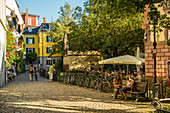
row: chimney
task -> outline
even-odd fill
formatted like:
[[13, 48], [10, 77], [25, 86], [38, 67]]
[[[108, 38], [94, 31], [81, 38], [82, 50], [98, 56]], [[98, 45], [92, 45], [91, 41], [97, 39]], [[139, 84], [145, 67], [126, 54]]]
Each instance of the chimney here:
[[28, 26], [28, 8], [26, 8], [26, 12], [25, 21], [25, 25]]
[[45, 17], [43, 17], [43, 23], [46, 23]]

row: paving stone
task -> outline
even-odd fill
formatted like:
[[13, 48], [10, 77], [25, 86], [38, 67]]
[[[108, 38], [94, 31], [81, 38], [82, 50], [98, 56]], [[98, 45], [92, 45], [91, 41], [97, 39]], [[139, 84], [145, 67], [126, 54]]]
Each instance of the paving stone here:
[[147, 102], [140, 102], [136, 103], [133, 101], [125, 101], [115, 100], [113, 101], [111, 97], [112, 94], [95, 91], [93, 91], [89, 89], [76, 86], [66, 85], [57, 82], [49, 83], [48, 80], [38, 75], [38, 81], [29, 81], [29, 76], [28, 72], [21, 74], [17, 77], [16, 77], [15, 81], [12, 81], [4, 86], [3, 88], [0, 88], [0, 113], [55, 113], [53, 112], [60, 113], [66, 112], [72, 113], [70, 112], [77, 113], [75, 112], [82, 113], [112, 113], [139, 112], [139, 113], [144, 112], [150, 112], [155, 110], [149, 105], [151, 103]]

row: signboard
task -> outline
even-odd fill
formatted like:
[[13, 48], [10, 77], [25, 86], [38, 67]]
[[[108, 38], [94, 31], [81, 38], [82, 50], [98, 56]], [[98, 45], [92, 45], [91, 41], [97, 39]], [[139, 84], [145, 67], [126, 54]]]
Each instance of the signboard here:
[[153, 49], [152, 52], [152, 54], [156, 54], [156, 49]]

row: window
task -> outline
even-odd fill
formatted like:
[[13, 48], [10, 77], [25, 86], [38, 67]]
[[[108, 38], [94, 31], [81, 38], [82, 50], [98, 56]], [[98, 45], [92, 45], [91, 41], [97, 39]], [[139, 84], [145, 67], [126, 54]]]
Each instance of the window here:
[[28, 25], [31, 25], [31, 18], [28, 18]]
[[46, 53], [49, 54], [50, 54], [51, 50], [51, 47], [46, 47]]
[[170, 79], [170, 62], [168, 62], [168, 76]]
[[26, 43], [29, 44], [34, 44], [34, 37], [27, 37], [26, 39]]
[[34, 53], [35, 52], [35, 48], [26, 48], [26, 53], [33, 52]]
[[52, 25], [49, 25], [49, 29], [52, 30]]
[[54, 38], [53, 40], [50, 36], [46, 36], [46, 41], [49, 42], [54, 42]]
[[32, 28], [29, 28], [28, 31], [31, 32], [32, 32]]
[[55, 64], [55, 59], [52, 60], [51, 58], [50, 60], [46, 60], [46, 65], [50, 65]]
[[170, 2], [169, 4], [170, 0], [167, 0], [167, 8], [169, 8], [170, 6]]

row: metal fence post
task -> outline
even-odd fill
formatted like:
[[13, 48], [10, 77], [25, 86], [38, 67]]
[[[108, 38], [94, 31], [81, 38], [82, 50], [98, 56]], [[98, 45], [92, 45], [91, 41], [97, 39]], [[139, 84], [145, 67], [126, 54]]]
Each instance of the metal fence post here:
[[164, 96], [163, 95], [164, 90], [163, 87], [163, 80], [161, 80], [161, 89], [162, 93], [161, 91], [162, 95], [161, 93], [161, 100]]

